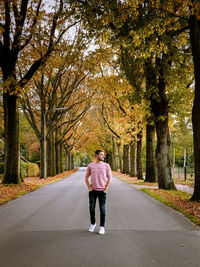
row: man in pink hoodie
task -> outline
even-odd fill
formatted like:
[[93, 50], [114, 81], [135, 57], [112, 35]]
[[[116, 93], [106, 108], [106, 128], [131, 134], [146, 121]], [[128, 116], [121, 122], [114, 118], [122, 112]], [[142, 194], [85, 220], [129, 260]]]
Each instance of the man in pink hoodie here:
[[[88, 165], [85, 177], [85, 181], [88, 187], [89, 191], [89, 204], [90, 216], [91, 224], [88, 231], [92, 232], [94, 231], [96, 224], [95, 213], [96, 199], [98, 198], [99, 202], [100, 214], [100, 225], [99, 234], [104, 234], [105, 232], [105, 227], [104, 229], [105, 221], [105, 217], [106, 211], [105, 213], [106, 195], [112, 178], [111, 169], [109, 165], [109, 164], [104, 162], [104, 152], [101, 150], [96, 150], [95, 153], [96, 161], [91, 163]], [[89, 182], [89, 178], [91, 175], [91, 182]]]

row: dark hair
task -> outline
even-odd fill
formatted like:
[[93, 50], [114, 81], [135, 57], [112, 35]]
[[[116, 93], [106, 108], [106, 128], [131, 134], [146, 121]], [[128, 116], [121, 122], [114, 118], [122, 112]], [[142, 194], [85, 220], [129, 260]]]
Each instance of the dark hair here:
[[99, 153], [104, 151], [101, 150], [96, 150], [95, 152], [95, 156], [99, 154]]

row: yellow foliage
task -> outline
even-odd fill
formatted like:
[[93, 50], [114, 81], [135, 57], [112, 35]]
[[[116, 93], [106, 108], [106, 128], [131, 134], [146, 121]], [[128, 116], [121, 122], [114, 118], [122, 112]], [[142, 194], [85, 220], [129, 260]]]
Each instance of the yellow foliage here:
[[39, 174], [39, 168], [37, 164], [33, 163], [29, 163], [31, 162], [27, 163], [27, 177], [38, 176]]

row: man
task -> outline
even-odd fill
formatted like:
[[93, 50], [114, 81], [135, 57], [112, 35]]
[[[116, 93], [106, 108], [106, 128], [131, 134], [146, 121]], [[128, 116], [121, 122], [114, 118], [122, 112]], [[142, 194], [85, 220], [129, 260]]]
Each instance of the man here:
[[[105, 232], [105, 227], [104, 229], [105, 221], [105, 213], [106, 195], [112, 178], [111, 169], [109, 165], [110, 164], [105, 163], [104, 160], [104, 152], [101, 150], [97, 150], [96, 149], [95, 154], [96, 161], [89, 164], [86, 172], [85, 181], [88, 187], [89, 191], [89, 204], [90, 216], [91, 224], [89, 228], [89, 232], [93, 232], [96, 226], [95, 212], [96, 200], [98, 197], [100, 212], [100, 225], [99, 234], [104, 234]], [[89, 176], [91, 176], [91, 183], [89, 183]]]

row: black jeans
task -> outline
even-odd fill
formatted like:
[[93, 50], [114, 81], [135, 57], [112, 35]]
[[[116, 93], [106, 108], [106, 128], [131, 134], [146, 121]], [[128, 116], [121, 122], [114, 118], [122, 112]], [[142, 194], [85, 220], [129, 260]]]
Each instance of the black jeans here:
[[95, 211], [96, 201], [97, 197], [99, 201], [100, 217], [100, 226], [103, 226], [104, 228], [105, 222], [105, 216], [106, 212], [105, 211], [106, 197], [106, 193], [105, 193], [102, 191], [93, 190], [89, 192], [89, 206], [90, 214], [91, 224], [95, 224], [96, 221], [95, 216]]

